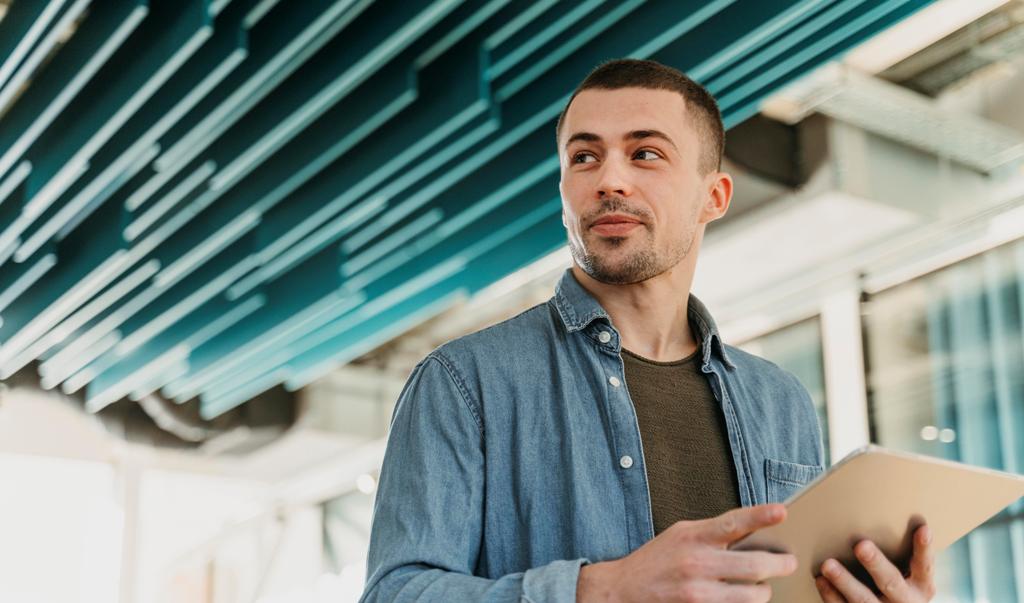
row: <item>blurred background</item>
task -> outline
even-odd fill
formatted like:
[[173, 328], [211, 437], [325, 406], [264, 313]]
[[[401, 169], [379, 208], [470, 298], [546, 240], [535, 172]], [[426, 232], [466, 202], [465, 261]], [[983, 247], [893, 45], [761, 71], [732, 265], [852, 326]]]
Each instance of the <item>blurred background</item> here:
[[[728, 132], [725, 166], [737, 182], [729, 214], [707, 231], [694, 289], [718, 319], [726, 341], [772, 360], [796, 374], [814, 396], [832, 460], [868, 442], [1020, 473], [1024, 466], [1024, 0], [579, 1], [449, 0], [0, 0], [0, 602], [236, 603], [355, 601], [362, 587], [374, 491], [394, 401], [413, 366], [435, 346], [546, 301], [569, 260], [560, 214], [554, 122], [573, 88], [603, 59], [649, 57], [688, 72], [719, 98]], [[1024, 509], [1019, 502], [941, 555], [939, 602], [1024, 602]]]

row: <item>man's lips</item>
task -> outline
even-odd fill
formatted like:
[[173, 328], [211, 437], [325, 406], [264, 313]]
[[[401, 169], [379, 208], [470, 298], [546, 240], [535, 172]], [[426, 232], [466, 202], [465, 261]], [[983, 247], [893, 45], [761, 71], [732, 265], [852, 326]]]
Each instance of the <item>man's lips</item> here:
[[636, 227], [641, 225], [641, 222], [631, 217], [619, 215], [613, 215], [611, 216], [604, 216], [591, 225], [590, 229], [598, 234], [608, 236], [622, 236], [632, 231]]

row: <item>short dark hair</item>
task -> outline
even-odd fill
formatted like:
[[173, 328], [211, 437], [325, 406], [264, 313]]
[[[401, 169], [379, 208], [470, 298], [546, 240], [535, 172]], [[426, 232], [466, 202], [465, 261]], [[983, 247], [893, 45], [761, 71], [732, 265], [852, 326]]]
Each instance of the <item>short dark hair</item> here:
[[590, 89], [612, 90], [631, 87], [676, 91], [683, 96], [687, 108], [696, 118], [694, 125], [699, 139], [705, 147], [698, 158], [698, 169], [705, 174], [720, 168], [725, 139], [725, 133], [720, 111], [714, 98], [705, 88], [678, 70], [652, 60], [618, 59], [603, 63], [591, 71], [574, 92], [559, 116], [556, 128], [556, 145], [559, 140], [566, 114], [572, 102], [580, 92]]

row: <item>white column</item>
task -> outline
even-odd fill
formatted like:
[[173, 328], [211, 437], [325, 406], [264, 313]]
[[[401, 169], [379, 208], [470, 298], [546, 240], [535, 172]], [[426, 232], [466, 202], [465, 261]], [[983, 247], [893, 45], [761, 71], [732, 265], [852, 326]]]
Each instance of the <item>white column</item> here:
[[132, 603], [137, 600], [136, 588], [138, 567], [137, 558], [138, 554], [139, 502], [139, 488], [142, 469], [136, 460], [124, 457], [117, 467], [118, 473], [119, 492], [123, 511], [119, 603]]
[[860, 310], [860, 290], [854, 283], [827, 296], [823, 301], [821, 313], [821, 322], [824, 368], [831, 458], [834, 463], [853, 450], [870, 442]]

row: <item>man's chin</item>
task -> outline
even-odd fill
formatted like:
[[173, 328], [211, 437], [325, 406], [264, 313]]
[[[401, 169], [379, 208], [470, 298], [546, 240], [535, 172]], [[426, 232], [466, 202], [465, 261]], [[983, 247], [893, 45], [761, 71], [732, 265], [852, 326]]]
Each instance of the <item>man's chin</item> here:
[[597, 281], [605, 284], [614, 285], [626, 285], [639, 283], [652, 278], [655, 274], [650, 274], [650, 270], [634, 266], [619, 264], [612, 264], [592, 262], [587, 266], [583, 267], [584, 271], [592, 278]]
[[633, 245], [616, 246], [611, 240], [628, 244], [629, 238], [622, 237], [618, 238], [603, 238], [599, 241], [589, 240], [586, 248], [570, 245], [573, 257], [584, 273], [597, 281], [605, 284], [622, 285], [638, 283], [654, 276], [651, 269], [654, 259], [649, 252], [635, 249]]

